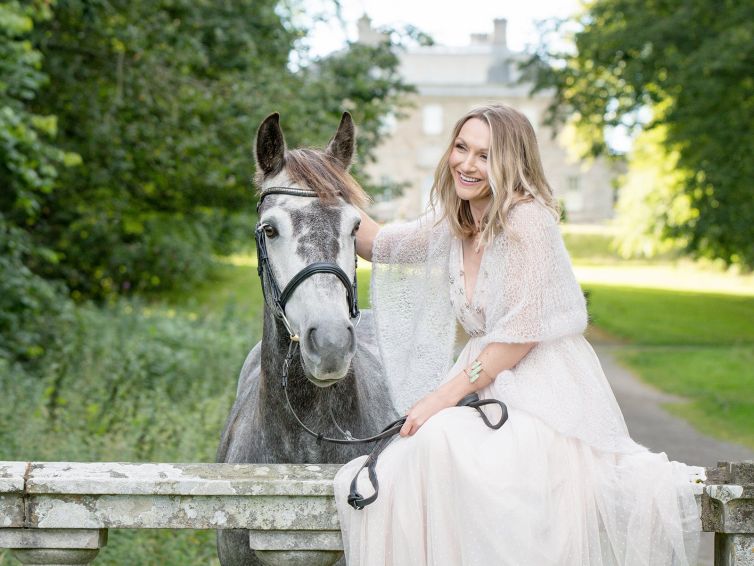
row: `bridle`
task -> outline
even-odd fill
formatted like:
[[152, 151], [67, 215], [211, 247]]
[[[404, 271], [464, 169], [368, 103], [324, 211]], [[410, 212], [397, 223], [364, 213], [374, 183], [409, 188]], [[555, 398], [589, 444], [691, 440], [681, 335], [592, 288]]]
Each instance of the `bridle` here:
[[[296, 288], [305, 280], [315, 274], [320, 273], [333, 274], [342, 282], [346, 289], [350, 318], [360, 320], [356, 271], [358, 266], [358, 257], [355, 253], [353, 282], [349, 277], [335, 262], [315, 262], [306, 266], [293, 276], [281, 292], [277, 281], [271, 268], [267, 247], [267, 243], [265, 230], [269, 225], [260, 221], [255, 227], [255, 235], [258, 263], [258, 274], [261, 280], [263, 295], [266, 302], [272, 309], [275, 317], [281, 320], [289, 334], [290, 342], [299, 342], [300, 338], [294, 331], [285, 314], [285, 306]], [[289, 187], [271, 187], [262, 193], [257, 205], [257, 213], [264, 199], [268, 196], [278, 194], [304, 197], [317, 198], [318, 194], [314, 191]]]
[[[361, 315], [358, 305], [357, 270], [359, 257], [355, 254], [353, 280], [334, 262], [315, 262], [306, 266], [293, 276], [282, 292], [273, 272], [267, 250], [265, 229], [268, 225], [260, 221], [255, 227], [255, 235], [258, 263], [258, 274], [261, 281], [264, 298], [276, 318], [282, 322], [289, 335], [289, 346], [283, 365], [281, 381], [287, 405], [293, 417], [306, 432], [316, 438], [318, 442], [322, 441], [339, 444], [350, 444], [371, 442], [383, 437], [379, 435], [365, 439], [355, 439], [346, 431], [342, 431], [331, 414], [332, 419], [336, 427], [344, 433], [344, 438], [330, 438], [312, 430], [299, 418], [290, 401], [287, 388], [290, 367], [301, 339], [293, 329], [285, 314], [285, 307], [292, 294], [301, 283], [314, 274], [322, 273], [335, 275], [346, 288], [350, 319], [356, 319], [355, 327], [359, 323]], [[264, 190], [257, 205], [257, 213], [264, 199], [268, 196], [278, 194], [301, 197], [318, 198], [318, 194], [314, 191], [292, 187], [276, 186]]]
[[[265, 230], [269, 225], [259, 221], [255, 228], [255, 239], [257, 251], [258, 269], [264, 299], [276, 318], [281, 321], [289, 335], [289, 346], [283, 365], [281, 381], [287, 405], [292, 415], [305, 432], [316, 438], [318, 443], [325, 442], [345, 445], [378, 442], [352, 480], [348, 502], [354, 509], [362, 509], [377, 499], [379, 487], [376, 475], [376, 464], [378, 456], [388, 444], [391, 438], [399, 432], [406, 420], [406, 416], [393, 421], [379, 433], [365, 438], [354, 438], [348, 431], [344, 431], [337, 423], [331, 411], [330, 415], [334, 425], [343, 434], [342, 438], [327, 437], [310, 429], [297, 415], [290, 401], [287, 389], [290, 366], [297, 351], [300, 338], [293, 329], [285, 314], [285, 307], [292, 294], [301, 283], [313, 275], [319, 273], [335, 275], [346, 288], [350, 319], [357, 319], [355, 325], [359, 323], [361, 315], [358, 305], [357, 280], [358, 259], [355, 253], [353, 281], [335, 262], [315, 262], [306, 266], [294, 275], [282, 291], [272, 271], [269, 257]], [[463, 398], [457, 405], [475, 408], [480, 414], [486, 425], [494, 429], [499, 429], [507, 421], [508, 415], [506, 405], [497, 399], [481, 399], [473, 393]], [[264, 198], [277, 194], [293, 196], [317, 198], [318, 194], [314, 191], [292, 187], [276, 186], [265, 189], [260, 196], [257, 206], [258, 213]], [[359, 474], [366, 467], [374, 492], [370, 497], [364, 498], [357, 492], [356, 485]], [[501, 419], [493, 425], [481, 407], [495, 403], [502, 408]]]

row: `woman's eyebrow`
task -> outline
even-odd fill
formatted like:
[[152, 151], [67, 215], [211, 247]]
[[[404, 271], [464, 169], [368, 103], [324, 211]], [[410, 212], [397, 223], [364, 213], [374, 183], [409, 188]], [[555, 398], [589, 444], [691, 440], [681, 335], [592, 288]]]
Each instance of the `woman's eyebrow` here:
[[[467, 146], [471, 145], [467, 143], [462, 137], [458, 136], [457, 136], [454, 142], [455, 143], [461, 143]], [[480, 148], [477, 150], [481, 153], [486, 153], [490, 152], [488, 148]]]

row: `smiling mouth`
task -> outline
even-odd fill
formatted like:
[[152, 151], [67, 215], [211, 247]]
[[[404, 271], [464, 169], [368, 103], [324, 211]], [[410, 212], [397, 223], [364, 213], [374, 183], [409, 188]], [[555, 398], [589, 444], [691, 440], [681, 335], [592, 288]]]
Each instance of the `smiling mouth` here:
[[469, 184], [474, 184], [479, 182], [483, 179], [467, 176], [459, 172], [459, 177], [462, 182]]

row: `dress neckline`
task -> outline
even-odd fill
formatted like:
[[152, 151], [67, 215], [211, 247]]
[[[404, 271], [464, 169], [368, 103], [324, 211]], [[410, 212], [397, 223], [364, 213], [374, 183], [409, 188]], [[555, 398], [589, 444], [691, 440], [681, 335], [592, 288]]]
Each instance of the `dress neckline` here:
[[485, 246], [483, 249], [479, 264], [475, 281], [472, 289], [469, 297], [469, 290], [466, 283], [466, 271], [464, 261], [464, 256], [463, 239], [458, 238], [459, 246], [460, 272], [460, 283], [463, 289], [465, 301], [468, 305], [472, 305], [477, 293], [480, 278], [487, 250]]

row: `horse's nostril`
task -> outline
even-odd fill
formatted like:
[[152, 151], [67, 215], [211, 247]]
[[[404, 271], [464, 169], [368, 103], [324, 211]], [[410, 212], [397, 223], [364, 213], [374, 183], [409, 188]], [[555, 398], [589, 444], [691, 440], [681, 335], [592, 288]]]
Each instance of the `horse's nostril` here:
[[355, 331], [351, 324], [342, 326], [326, 326], [312, 327], [305, 331], [305, 342], [310, 355], [321, 357], [324, 359], [330, 357], [340, 359], [348, 353], [353, 353], [355, 350], [356, 342]]
[[316, 338], [316, 328], [310, 328], [308, 332], [307, 333], [307, 338], [308, 344], [313, 350], [317, 350], [318, 346]]

